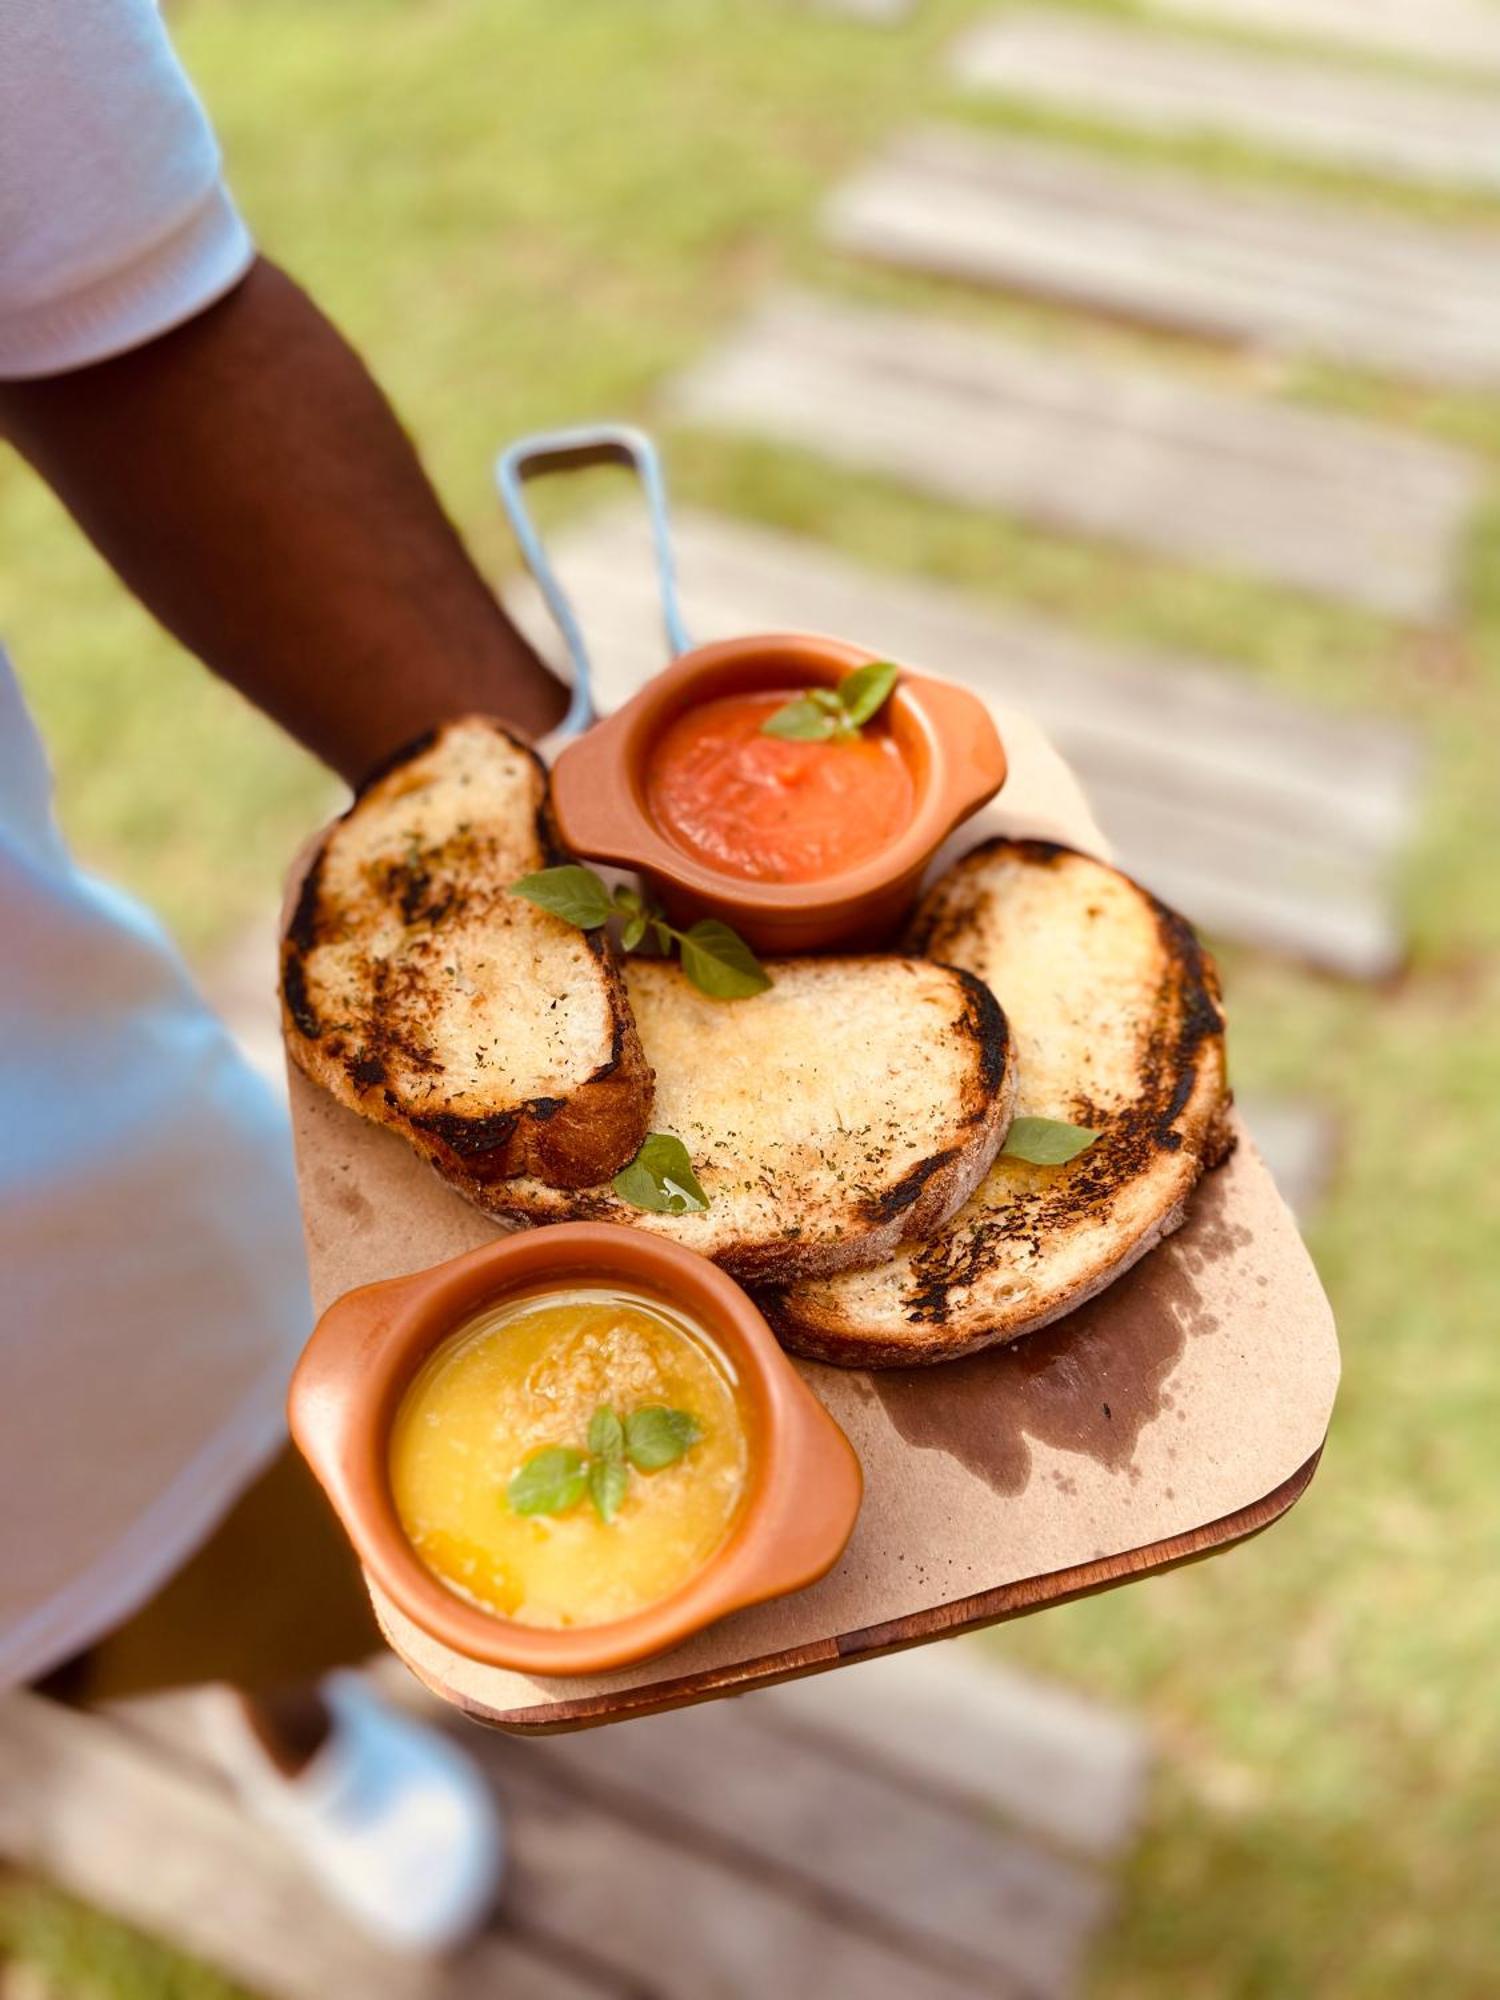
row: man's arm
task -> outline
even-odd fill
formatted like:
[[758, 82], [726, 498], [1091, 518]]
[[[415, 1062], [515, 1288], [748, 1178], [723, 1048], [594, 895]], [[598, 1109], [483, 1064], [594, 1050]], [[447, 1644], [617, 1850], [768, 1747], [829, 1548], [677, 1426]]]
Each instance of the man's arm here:
[[352, 349], [285, 274], [262, 259], [230, 294], [184, 325], [116, 359], [41, 380], [0, 382], [0, 426], [53, 488], [135, 595], [192, 651], [350, 781], [433, 721], [482, 710], [535, 737], [561, 720], [565, 694], [503, 613], [457, 536], [389, 406]]

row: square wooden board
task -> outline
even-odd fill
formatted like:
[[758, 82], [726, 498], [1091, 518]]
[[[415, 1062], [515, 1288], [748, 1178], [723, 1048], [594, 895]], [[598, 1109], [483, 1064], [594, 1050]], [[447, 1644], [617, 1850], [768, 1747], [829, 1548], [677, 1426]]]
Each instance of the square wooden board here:
[[[852, 1541], [831, 1575], [797, 1596], [735, 1614], [665, 1657], [603, 1677], [538, 1679], [469, 1662], [430, 1639], [374, 1592], [376, 1610], [392, 1647], [425, 1684], [481, 1722], [521, 1731], [580, 1727], [757, 1686], [1016, 1615], [1225, 1547], [1267, 1525], [1295, 1501], [1311, 1479], [1326, 1433], [1340, 1370], [1331, 1313], [1295, 1225], [1244, 1132], [1234, 1157], [1198, 1189], [1186, 1225], [1105, 1293], [1053, 1328], [1014, 1345], [934, 1369], [869, 1373], [798, 1364], [854, 1445], [865, 1469], [866, 1499]], [[348, 1288], [424, 1267], [475, 1247], [504, 1228], [460, 1200], [394, 1135], [365, 1123], [292, 1072], [291, 1101], [315, 1303], [320, 1310]], [[1027, 717], [1001, 716], [1013, 772], [984, 829], [1051, 835], [1100, 853], [1101, 841], [1074, 782]]]

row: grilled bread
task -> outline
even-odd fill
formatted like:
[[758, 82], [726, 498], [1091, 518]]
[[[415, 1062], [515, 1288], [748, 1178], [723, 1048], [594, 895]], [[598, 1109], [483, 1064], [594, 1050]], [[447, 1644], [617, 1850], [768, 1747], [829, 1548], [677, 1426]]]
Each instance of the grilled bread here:
[[729, 1003], [702, 996], [670, 963], [633, 959], [626, 970], [631, 1003], [657, 1083], [653, 1127], [683, 1141], [710, 1205], [706, 1211], [672, 1216], [625, 1204], [609, 1187], [565, 1195], [533, 1181], [510, 1181], [487, 1191], [486, 1206], [520, 1220], [603, 1219], [656, 1230], [712, 1257], [738, 1277], [773, 1281], [879, 1263], [907, 1236], [922, 1236], [941, 1226], [980, 1182], [1004, 1138], [1015, 1090], [1006, 1019], [988, 989], [976, 978], [914, 957], [834, 957], [771, 962], [769, 991]]
[[473, 1200], [504, 1175], [526, 1174], [563, 1188], [599, 1183], [635, 1155], [648, 1128], [653, 1088], [613, 948], [603, 931], [585, 933], [506, 891], [525, 872], [566, 860], [551, 828], [545, 770], [534, 754], [489, 720], [468, 717], [417, 741], [369, 782], [314, 856], [287, 926], [282, 948], [283, 1023], [288, 1048], [301, 1069], [349, 1107], [398, 1132]]
[[759, 1301], [787, 1346], [802, 1354], [841, 1365], [872, 1367], [933, 1363], [1033, 1332], [1100, 1291], [1181, 1222], [1195, 1182], [1230, 1150], [1223, 1025], [1215, 970], [1186, 923], [1118, 871], [1068, 848], [1045, 842], [996, 840], [971, 853], [940, 880], [916, 914], [907, 946], [980, 975], [1002, 1000], [1018, 1050], [1017, 1113], [1100, 1129], [1101, 1137], [1066, 1166], [1040, 1167], [1002, 1156], [952, 1223], [923, 1243], [907, 1243], [880, 1269], [768, 1291]]

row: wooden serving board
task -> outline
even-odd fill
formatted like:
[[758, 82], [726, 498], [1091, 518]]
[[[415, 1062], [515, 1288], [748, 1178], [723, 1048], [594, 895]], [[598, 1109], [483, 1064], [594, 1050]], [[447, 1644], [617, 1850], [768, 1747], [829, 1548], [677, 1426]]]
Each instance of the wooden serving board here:
[[[798, 1364], [858, 1451], [867, 1481], [863, 1512], [844, 1557], [825, 1580], [796, 1596], [733, 1615], [666, 1656], [607, 1676], [538, 1679], [469, 1662], [430, 1639], [374, 1591], [375, 1608], [393, 1649], [426, 1685], [479, 1721], [518, 1731], [581, 1727], [747, 1689], [1011, 1617], [1220, 1549], [1270, 1524], [1306, 1490], [1323, 1445], [1338, 1380], [1338, 1350], [1329, 1308], [1296, 1227], [1245, 1135], [1234, 1157], [1199, 1187], [1186, 1225], [1107, 1292], [1053, 1328], [1009, 1347], [932, 1369], [867, 1373]], [[314, 1295], [319, 1311], [349, 1287], [415, 1270], [475, 1247], [502, 1230], [444, 1186], [393, 1134], [367, 1125], [292, 1072], [291, 1099]], [[1026, 717], [999, 716], [1013, 770], [1002, 798], [958, 843], [995, 829], [1060, 836], [1098, 853], [1102, 843], [1071, 776]]]

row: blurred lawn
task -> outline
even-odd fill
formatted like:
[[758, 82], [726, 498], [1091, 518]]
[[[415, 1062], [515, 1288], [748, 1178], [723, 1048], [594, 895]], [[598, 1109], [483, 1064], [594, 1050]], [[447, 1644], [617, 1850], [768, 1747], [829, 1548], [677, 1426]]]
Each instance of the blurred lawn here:
[[[1110, 1996], [1481, 1995], [1500, 1982], [1493, 1904], [1500, 1873], [1500, 1705], [1496, 1704], [1500, 1277], [1500, 784], [1500, 508], [1475, 526], [1465, 625], [1453, 635], [1415, 637], [1368, 618], [858, 485], [796, 455], [700, 436], [671, 440], [677, 494], [818, 533], [850, 551], [1044, 606], [1101, 631], [1206, 649], [1316, 701], [1404, 718], [1431, 744], [1430, 810], [1405, 888], [1414, 962], [1387, 991], [1355, 990], [1238, 952], [1225, 953], [1237, 1082], [1315, 1093], [1339, 1109], [1344, 1137], [1338, 1184], [1312, 1238], [1343, 1329], [1347, 1380], [1320, 1479], [1287, 1523], [1230, 1556], [997, 1633], [997, 1650], [1149, 1713], [1165, 1753], [1152, 1825], [1097, 1982]], [[487, 568], [509, 560], [487, 486], [492, 446], [524, 426], [651, 409], [651, 390], [782, 273], [879, 297], [929, 301], [1051, 341], [1133, 353], [1468, 441], [1500, 467], [1500, 397], [1441, 397], [1320, 368], [1268, 365], [824, 263], [812, 227], [817, 194], [901, 119], [947, 108], [932, 55], [970, 4], [929, 0], [909, 29], [877, 32], [766, 0], [195, 0], [174, 10], [181, 45], [224, 135], [234, 181], [260, 235], [350, 330], [396, 398]], [[152, 630], [28, 478], [0, 464], [0, 620], [57, 758], [66, 826], [88, 855], [153, 898], [201, 956], [266, 906], [287, 853], [327, 795], [323, 776]], [[1221, 148], [1154, 146], [1212, 172], [1316, 187], [1329, 180]], [[39, 1957], [65, 1969], [87, 1926], [68, 1916]], [[1409, 209], [1413, 198], [1360, 183], [1359, 198]], [[152, 1993], [197, 1994], [162, 1970]], [[1091, 127], [1089, 143], [1140, 150]]]
[[0, 1992], [11, 1998], [4, 1968], [13, 1961], [42, 1983], [36, 1986], [18, 1983], [14, 2000], [251, 2000], [243, 1989], [211, 1968], [186, 1960], [168, 1948], [44, 1885], [0, 1877]]

